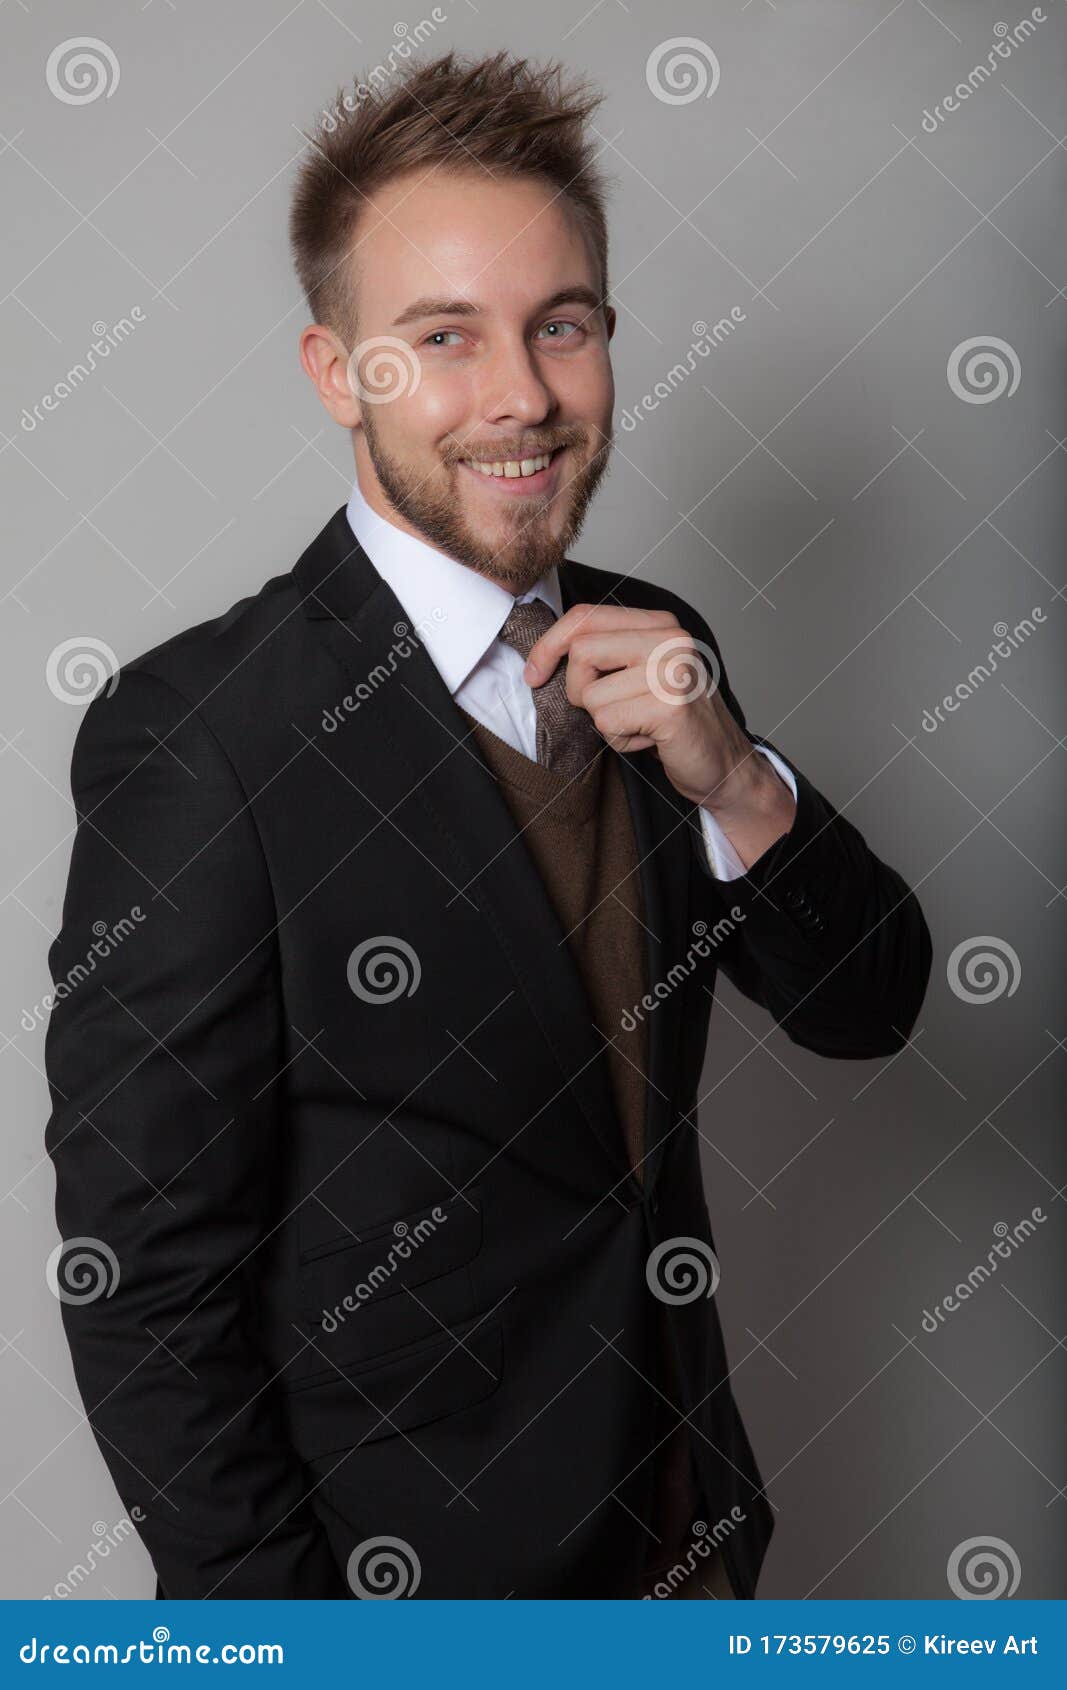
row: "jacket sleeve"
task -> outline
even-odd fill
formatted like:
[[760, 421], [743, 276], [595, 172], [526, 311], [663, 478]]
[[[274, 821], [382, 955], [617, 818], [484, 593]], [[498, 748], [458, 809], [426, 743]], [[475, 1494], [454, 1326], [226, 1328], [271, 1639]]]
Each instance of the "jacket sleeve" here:
[[52, 1107], [45, 1140], [56, 1174], [56, 1214], [62, 1241], [50, 1268], [88, 1420], [121, 1497], [147, 1545], [167, 1598], [307, 1598], [349, 1594], [308, 1503], [302, 1468], [286, 1437], [277, 1392], [255, 1338], [256, 1249], [282, 1217], [283, 1065], [275, 906], [257, 830], [232, 765], [196, 711], [166, 681], [137, 670], [121, 671], [111, 696], [102, 691], [89, 706], [75, 741], [71, 777], [77, 824], [59, 934], [48, 952], [55, 991], [44, 1053]]
[[742, 708], [731, 690], [719, 648], [705, 621], [693, 611], [686, 626], [716, 654], [721, 698], [751, 742], [765, 745], [781, 757], [796, 779], [796, 811], [792, 826], [738, 878], [720, 882], [711, 871], [695, 805], [688, 817], [708, 902], [703, 913], [712, 925], [728, 917], [715, 951], [717, 964], [742, 993], [769, 1011], [793, 1042], [827, 1057], [870, 1058], [892, 1054], [903, 1048], [919, 1013], [932, 967], [932, 943], [920, 904], [901, 876], [873, 853], [857, 830], [773, 742], [748, 730]]

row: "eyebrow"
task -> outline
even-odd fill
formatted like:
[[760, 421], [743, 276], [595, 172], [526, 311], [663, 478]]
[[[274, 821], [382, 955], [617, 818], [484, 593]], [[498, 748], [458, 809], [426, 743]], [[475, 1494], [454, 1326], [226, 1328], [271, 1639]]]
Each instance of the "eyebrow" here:
[[[446, 316], [472, 317], [484, 314], [483, 307], [467, 299], [449, 299], [424, 296], [409, 304], [392, 322], [394, 327], [431, 317]], [[601, 297], [590, 287], [581, 284], [560, 289], [534, 309], [537, 315], [565, 304], [574, 302], [587, 304], [593, 312], [602, 305]]]

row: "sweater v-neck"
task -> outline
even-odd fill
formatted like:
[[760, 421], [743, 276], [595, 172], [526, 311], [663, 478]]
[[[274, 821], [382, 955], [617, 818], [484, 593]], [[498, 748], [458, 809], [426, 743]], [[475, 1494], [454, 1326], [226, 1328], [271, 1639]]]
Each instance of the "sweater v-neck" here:
[[585, 821], [593, 814], [599, 801], [604, 757], [611, 750], [606, 741], [579, 776], [571, 778], [527, 757], [462, 707], [458, 708], [477, 736], [486, 736], [492, 753], [492, 769], [497, 778], [539, 800], [561, 819], [571, 822]]

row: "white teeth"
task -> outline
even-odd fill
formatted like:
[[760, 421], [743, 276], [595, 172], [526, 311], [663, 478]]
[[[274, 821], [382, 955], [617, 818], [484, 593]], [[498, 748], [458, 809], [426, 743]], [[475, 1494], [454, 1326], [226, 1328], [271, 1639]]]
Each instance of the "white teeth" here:
[[470, 467], [485, 475], [515, 477], [528, 477], [547, 467], [551, 461], [552, 453], [547, 453], [531, 458], [527, 458], [520, 461], [510, 460], [489, 463], [473, 460], [465, 460]]

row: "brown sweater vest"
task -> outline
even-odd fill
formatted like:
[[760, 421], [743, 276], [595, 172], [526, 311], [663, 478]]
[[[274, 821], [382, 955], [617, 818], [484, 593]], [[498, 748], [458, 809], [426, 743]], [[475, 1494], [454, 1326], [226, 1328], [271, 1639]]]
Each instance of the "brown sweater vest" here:
[[[612, 1086], [631, 1167], [642, 1184], [647, 1060], [646, 1024], [642, 1017], [629, 1033], [620, 1026], [624, 1010], [638, 1003], [648, 988], [643, 901], [632, 818], [617, 756], [607, 747], [576, 780], [569, 781], [517, 751], [469, 713], [461, 710], [544, 882], [587, 991], [594, 1024], [605, 1038]], [[695, 1505], [687, 1427], [661, 1398], [657, 1418], [654, 1497], [642, 1595], [661, 1571], [676, 1565], [683, 1556]], [[660, 1323], [663, 1369], [662, 1389], [676, 1402], [674, 1366], [664, 1319]]]

